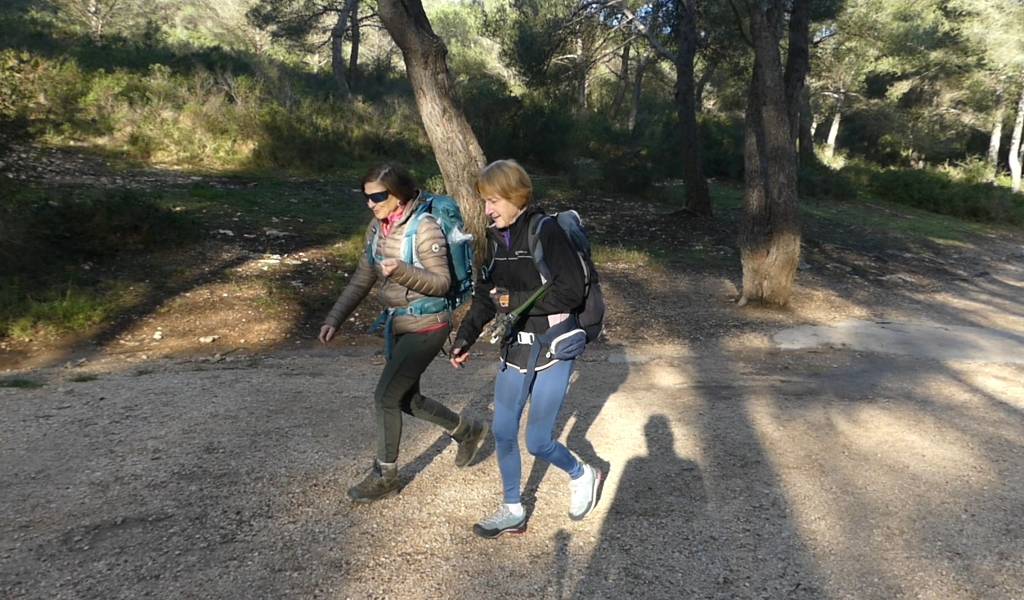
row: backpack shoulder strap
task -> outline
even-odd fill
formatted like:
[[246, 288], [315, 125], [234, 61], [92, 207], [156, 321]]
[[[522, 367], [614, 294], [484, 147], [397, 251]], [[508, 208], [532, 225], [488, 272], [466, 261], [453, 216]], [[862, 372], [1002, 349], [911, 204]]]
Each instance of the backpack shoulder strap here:
[[381, 227], [379, 222], [374, 222], [372, 226], [372, 233], [370, 236], [366, 249], [366, 256], [371, 266], [375, 264], [375, 257], [376, 249], [378, 246], [380, 238], [380, 231]]
[[545, 221], [551, 217], [545, 214], [537, 214], [532, 217], [528, 227], [528, 247], [536, 267], [542, 278], [542, 282], [552, 281], [552, 275], [545, 261], [543, 248], [540, 242], [540, 232]]
[[418, 267], [422, 267], [416, 253], [416, 237], [421, 221], [428, 216], [434, 216], [431, 214], [433, 197], [427, 195], [423, 203], [417, 208], [415, 213], [410, 217], [404, 232], [402, 253], [404, 262], [414, 265]]

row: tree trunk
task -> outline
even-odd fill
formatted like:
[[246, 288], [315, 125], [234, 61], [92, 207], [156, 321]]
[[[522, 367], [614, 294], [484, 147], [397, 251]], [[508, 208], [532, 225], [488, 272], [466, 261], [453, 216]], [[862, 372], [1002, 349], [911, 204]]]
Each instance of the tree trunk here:
[[355, 90], [357, 86], [358, 70], [358, 64], [361, 36], [361, 32], [359, 20], [359, 4], [358, 0], [353, 0], [350, 15], [350, 51], [347, 75], [348, 84], [351, 90]]
[[629, 63], [630, 63], [631, 43], [627, 42], [622, 49], [619, 77], [619, 85], [612, 103], [611, 113], [613, 118], [617, 121], [620, 117], [627, 90], [630, 86]]
[[837, 107], [833, 117], [826, 144], [825, 154], [828, 158], [832, 158], [834, 155], [835, 148], [841, 120], [841, 110]]
[[807, 76], [810, 70], [809, 50], [810, 44], [810, 35], [809, 31], [810, 21], [809, 7], [811, 0], [793, 0], [789, 27], [789, 37], [788, 52], [785, 66], [784, 79], [786, 102], [791, 134], [791, 138], [795, 145], [799, 138], [804, 89]]
[[694, 73], [694, 64], [697, 48], [697, 21], [696, 0], [683, 0], [679, 5], [678, 42], [679, 48], [675, 63], [677, 74], [675, 96], [682, 137], [681, 153], [686, 195], [686, 209], [699, 216], [711, 216], [712, 210], [708, 186], [703, 170], [698, 123], [696, 116], [696, 99]]
[[408, 77], [413, 89], [421, 118], [442, 174], [447, 191], [457, 199], [469, 230], [476, 238], [478, 257], [482, 257], [485, 238], [486, 216], [477, 197], [474, 184], [479, 173], [485, 164], [484, 154], [470, 125], [457, 101], [451, 77], [446, 64], [447, 50], [442, 40], [433, 32], [420, 0], [378, 0], [379, 17], [390, 35], [402, 52]]
[[[796, 149], [780, 55], [778, 34], [783, 12], [783, 0], [770, 0], [767, 12], [763, 2], [749, 3], [750, 30], [755, 56], [745, 124], [745, 182], [744, 205], [739, 241], [743, 271], [743, 289], [739, 306], [755, 300], [771, 305], [784, 305], [788, 303], [800, 254], [800, 236], [797, 207]], [[795, 0], [796, 6], [807, 0]]]
[[790, 20], [788, 51], [784, 74], [784, 81], [791, 135], [794, 145], [798, 150], [798, 164], [810, 165], [814, 162], [813, 145], [809, 133], [811, 116], [809, 91], [806, 85], [806, 80], [810, 70], [810, 15], [809, 10], [810, 0], [793, 2]]
[[339, 96], [346, 99], [350, 94], [350, 90], [346, 76], [345, 67], [345, 60], [343, 52], [343, 47], [344, 35], [348, 25], [348, 11], [352, 3], [348, 2], [345, 7], [338, 15], [337, 20], [331, 32], [331, 60], [332, 74], [335, 80], [338, 90]]
[[643, 80], [648, 64], [647, 59], [641, 59], [638, 63], [636, 70], [633, 89], [633, 97], [627, 122], [628, 129], [631, 134], [635, 131], [638, 121], [639, 107], [642, 96]]
[[817, 160], [814, 150], [813, 134], [816, 126], [810, 101], [810, 91], [809, 87], [805, 85], [801, 95], [801, 105], [799, 121], [799, 138], [798, 142], [799, 162], [800, 165], [808, 166], [814, 164]]
[[695, 92], [695, 106], [697, 113], [702, 112], [703, 108], [703, 98], [706, 87], [717, 68], [718, 64], [717, 62], [710, 62], [706, 67], [697, 82]]
[[1024, 87], [1022, 87], [1021, 94], [1018, 104], [1015, 122], [1009, 149], [1009, 164], [1011, 172], [1011, 189], [1016, 192], [1021, 190], [1022, 170], [1022, 149], [1024, 149], [1021, 142], [1022, 134], [1022, 130], [1024, 130]]
[[577, 107], [577, 112], [581, 114], [585, 113], [588, 108], [589, 86], [589, 79], [588, 72], [584, 70], [581, 77], [578, 88]]
[[591, 49], [591, 45], [585, 37], [585, 33], [581, 33], [576, 39], [577, 60], [576, 65], [578, 81], [577, 84], [577, 93], [576, 110], [580, 115], [587, 111], [589, 104], [589, 89], [591, 64], [590, 59]]

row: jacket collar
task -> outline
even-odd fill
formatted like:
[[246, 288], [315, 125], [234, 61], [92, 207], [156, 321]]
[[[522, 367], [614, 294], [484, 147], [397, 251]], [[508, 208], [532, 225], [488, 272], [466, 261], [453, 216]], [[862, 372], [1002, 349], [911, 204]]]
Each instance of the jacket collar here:
[[416, 211], [419, 205], [425, 200], [425, 193], [419, 190], [417, 197], [411, 200], [406, 204], [400, 217], [394, 218], [390, 215], [383, 221], [379, 221], [381, 226], [388, 222], [387, 229], [392, 230], [405, 224]]

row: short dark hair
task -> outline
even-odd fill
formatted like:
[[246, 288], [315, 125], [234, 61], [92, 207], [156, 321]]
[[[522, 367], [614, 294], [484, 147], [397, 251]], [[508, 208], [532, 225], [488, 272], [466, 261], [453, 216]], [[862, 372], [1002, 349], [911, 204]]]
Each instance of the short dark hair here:
[[384, 163], [371, 168], [362, 179], [362, 183], [377, 182], [383, 184], [389, 193], [396, 197], [403, 203], [408, 202], [416, 198], [419, 193], [418, 185], [412, 175], [405, 169], [399, 165], [391, 163]]

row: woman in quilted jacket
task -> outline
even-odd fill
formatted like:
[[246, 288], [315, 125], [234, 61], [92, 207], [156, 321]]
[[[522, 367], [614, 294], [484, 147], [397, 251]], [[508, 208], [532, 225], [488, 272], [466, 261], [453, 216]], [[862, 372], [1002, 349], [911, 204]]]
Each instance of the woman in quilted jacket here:
[[339, 326], [369, 293], [375, 283], [380, 282], [379, 298], [385, 307], [397, 312], [387, 329], [389, 354], [374, 395], [377, 433], [377, 457], [367, 476], [347, 491], [353, 502], [367, 503], [396, 494], [400, 489], [397, 466], [402, 428], [402, 412], [441, 426], [459, 443], [455, 464], [461, 467], [471, 463], [490, 429], [486, 424], [464, 419], [441, 403], [421, 394], [420, 377], [441, 349], [451, 330], [451, 313], [447, 311], [423, 315], [402, 315], [401, 310], [417, 300], [428, 297], [445, 297], [452, 283], [444, 234], [435, 219], [422, 219], [416, 232], [416, 257], [421, 267], [402, 261], [402, 243], [405, 230], [423, 197], [411, 175], [396, 165], [385, 164], [372, 168], [362, 180], [362, 193], [373, 216], [366, 230], [366, 253], [361, 257], [356, 270], [325, 320], [318, 339], [325, 344], [335, 337]]

